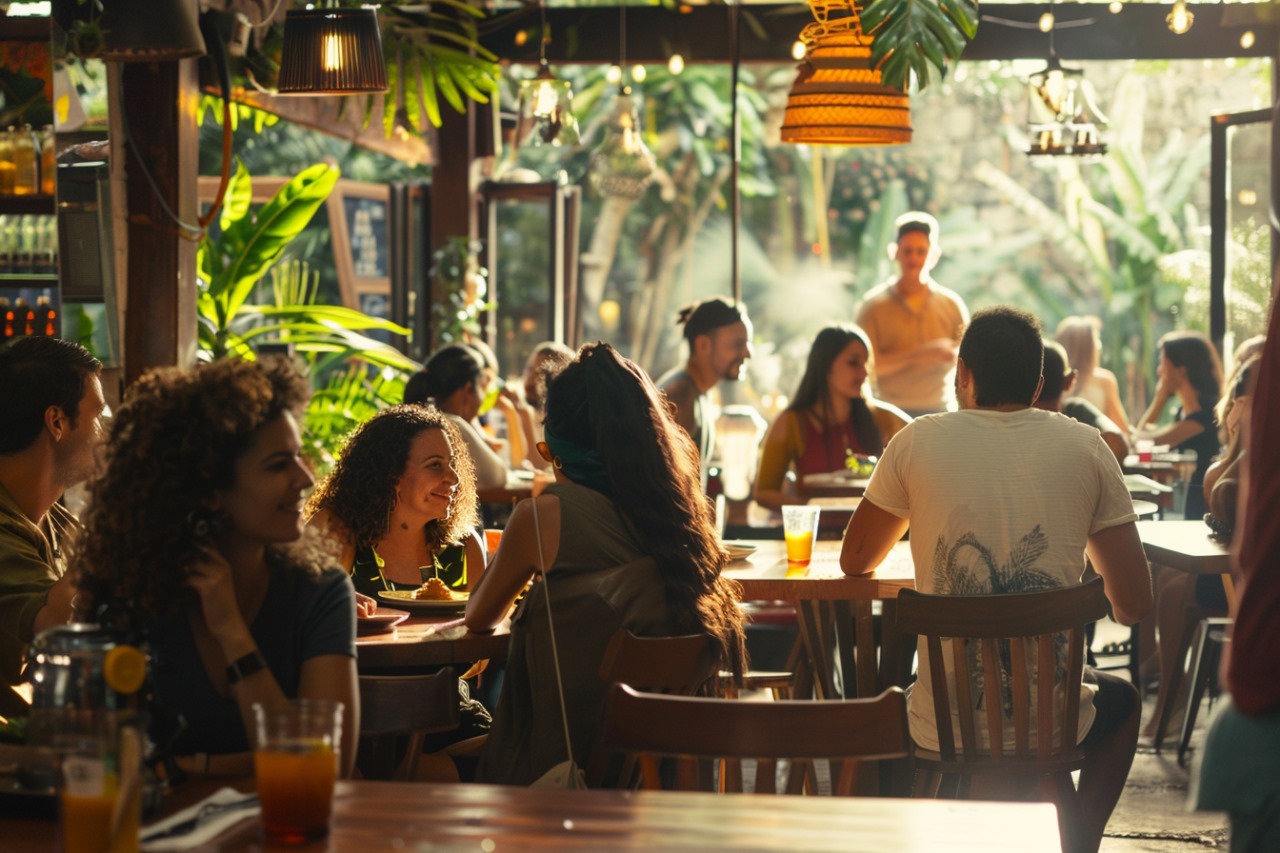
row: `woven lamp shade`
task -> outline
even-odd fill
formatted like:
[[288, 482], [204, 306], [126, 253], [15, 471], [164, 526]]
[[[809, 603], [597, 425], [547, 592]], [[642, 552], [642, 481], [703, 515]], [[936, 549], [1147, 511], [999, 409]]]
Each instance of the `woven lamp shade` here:
[[908, 95], [904, 91], [882, 84], [880, 72], [871, 63], [871, 39], [856, 28], [822, 34], [810, 46], [788, 97], [780, 139], [786, 143], [858, 146], [899, 144], [911, 142], [912, 136]]
[[281, 95], [302, 95], [376, 93], [388, 91], [388, 84], [376, 9], [367, 8], [324, 8], [289, 10], [286, 15], [277, 89]]

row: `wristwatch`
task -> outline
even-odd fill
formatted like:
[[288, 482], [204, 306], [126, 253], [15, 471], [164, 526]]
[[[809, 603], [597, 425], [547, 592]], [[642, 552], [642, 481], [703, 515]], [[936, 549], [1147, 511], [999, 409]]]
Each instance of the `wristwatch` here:
[[229, 665], [226, 672], [228, 684], [233, 685], [245, 678], [267, 667], [267, 662], [259, 650], [255, 650], [241, 657]]

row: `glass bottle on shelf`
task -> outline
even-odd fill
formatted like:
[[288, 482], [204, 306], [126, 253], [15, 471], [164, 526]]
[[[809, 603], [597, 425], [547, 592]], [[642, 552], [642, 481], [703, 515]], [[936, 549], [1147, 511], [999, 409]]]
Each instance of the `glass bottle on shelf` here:
[[16, 167], [13, 160], [13, 140], [14, 132], [12, 126], [0, 132], [0, 196], [13, 196], [16, 173]]
[[39, 163], [38, 142], [30, 124], [25, 124], [12, 136], [13, 156], [15, 169], [14, 194], [21, 196], [38, 194], [39, 188]]
[[48, 337], [56, 337], [58, 333], [57, 328], [58, 314], [51, 302], [49, 296], [39, 296], [35, 313], [36, 329], [39, 334]]
[[7, 297], [0, 297], [0, 321], [2, 325], [0, 332], [3, 336], [0, 340], [7, 341], [13, 338], [15, 334], [15, 323], [16, 315]]
[[40, 168], [40, 191], [44, 196], [55, 196], [56, 174], [56, 144], [53, 125], [44, 125], [39, 134]]

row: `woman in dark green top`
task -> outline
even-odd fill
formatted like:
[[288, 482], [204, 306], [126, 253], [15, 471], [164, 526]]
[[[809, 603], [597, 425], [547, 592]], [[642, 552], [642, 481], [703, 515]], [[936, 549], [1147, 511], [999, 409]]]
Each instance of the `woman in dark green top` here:
[[350, 569], [357, 593], [376, 599], [378, 591], [416, 588], [435, 575], [453, 589], [469, 590], [484, 569], [483, 551], [476, 529], [478, 522], [474, 467], [455, 426], [436, 409], [415, 405], [399, 405], [382, 411], [352, 432], [337, 464], [308, 500], [309, 523], [340, 546], [340, 564]]

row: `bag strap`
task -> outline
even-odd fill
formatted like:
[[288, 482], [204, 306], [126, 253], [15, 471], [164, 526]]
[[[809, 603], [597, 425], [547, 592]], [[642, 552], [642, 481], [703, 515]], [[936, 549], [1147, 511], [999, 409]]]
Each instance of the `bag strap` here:
[[544, 596], [547, 611], [548, 623], [556, 682], [568, 759], [573, 764], [574, 758], [570, 736], [570, 729], [563, 689], [562, 678], [550, 601], [550, 592], [541, 537], [540, 519], [538, 509], [538, 500], [535, 496], [532, 501], [538, 557], [538, 567], [542, 575]]

